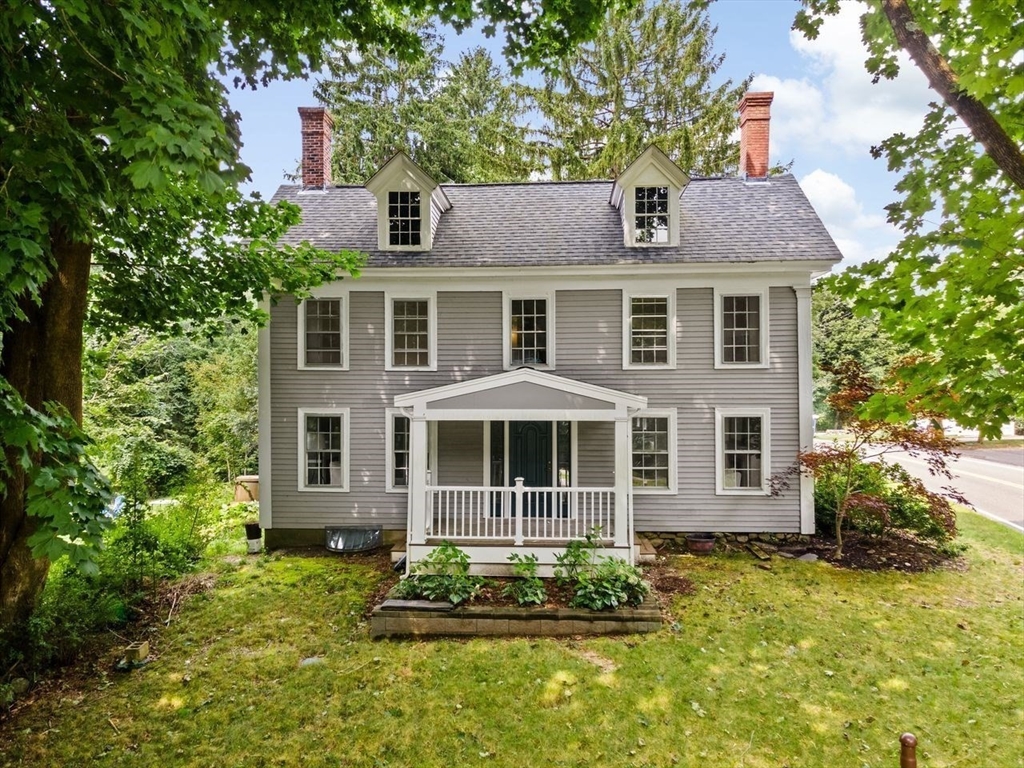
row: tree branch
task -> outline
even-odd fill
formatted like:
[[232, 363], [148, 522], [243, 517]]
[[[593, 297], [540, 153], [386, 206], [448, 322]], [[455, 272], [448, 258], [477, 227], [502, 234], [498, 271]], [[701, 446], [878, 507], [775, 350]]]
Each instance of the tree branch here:
[[931, 86], [968, 127], [974, 137], [998, 166], [1019, 188], [1024, 189], [1024, 155], [984, 104], [960, 88], [958, 77], [916, 22], [913, 13], [906, 0], [882, 0], [882, 7], [899, 44], [911, 57], [927, 78]]

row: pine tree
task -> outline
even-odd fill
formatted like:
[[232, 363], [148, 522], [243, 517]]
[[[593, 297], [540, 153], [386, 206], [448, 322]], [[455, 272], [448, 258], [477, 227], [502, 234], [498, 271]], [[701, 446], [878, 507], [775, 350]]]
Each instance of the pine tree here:
[[713, 81], [724, 60], [724, 54], [715, 54], [712, 47], [717, 28], [711, 25], [707, 11], [698, 5], [657, 0], [622, 10], [611, 10], [598, 37], [569, 57], [555, 75], [549, 74], [537, 100], [547, 119], [546, 152], [554, 179], [614, 178], [649, 145], [655, 143], [683, 169], [695, 175], [718, 175], [734, 170], [739, 158], [738, 142], [731, 139], [736, 123], [735, 111], [748, 80], [735, 87], [730, 79], [716, 86]]

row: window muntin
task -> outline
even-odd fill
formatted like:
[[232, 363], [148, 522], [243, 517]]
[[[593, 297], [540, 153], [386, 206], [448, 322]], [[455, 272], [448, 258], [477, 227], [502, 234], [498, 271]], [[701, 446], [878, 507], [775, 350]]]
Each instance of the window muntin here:
[[305, 469], [304, 486], [312, 488], [324, 487], [331, 488], [343, 488], [345, 484], [344, 427], [342, 415], [304, 415], [304, 430], [305, 438], [304, 465]]
[[422, 226], [420, 198], [420, 191], [389, 191], [388, 196], [388, 229], [389, 245], [396, 246], [420, 246]]
[[760, 490], [764, 487], [764, 475], [762, 446], [763, 442], [763, 418], [758, 415], [746, 415], [742, 416], [722, 416], [722, 459], [723, 475], [721, 479], [723, 489]]
[[430, 326], [429, 299], [394, 299], [392, 303], [392, 366], [397, 367], [428, 367], [430, 363]]
[[511, 299], [510, 306], [509, 364], [513, 367], [524, 365], [549, 365], [548, 346], [548, 331], [547, 300], [542, 298]]
[[304, 302], [304, 365], [309, 366], [339, 366], [343, 365], [342, 322], [342, 299], [309, 299]]
[[667, 365], [669, 361], [669, 303], [667, 297], [630, 297], [630, 363], [636, 365]]
[[658, 416], [642, 416], [633, 418], [632, 423], [632, 484], [634, 488], [650, 488], [666, 490], [671, 487], [670, 456], [670, 421], [668, 417]]
[[634, 242], [641, 243], [661, 244], [670, 242], [669, 188], [664, 186], [637, 186], [634, 192]]
[[408, 488], [410, 465], [410, 421], [408, 417], [395, 414], [392, 418], [391, 469], [391, 488], [400, 489]]
[[722, 363], [727, 364], [761, 364], [761, 341], [762, 325], [761, 296], [757, 294], [752, 295], [722, 295], [721, 300], [721, 324], [722, 332], [721, 346]]

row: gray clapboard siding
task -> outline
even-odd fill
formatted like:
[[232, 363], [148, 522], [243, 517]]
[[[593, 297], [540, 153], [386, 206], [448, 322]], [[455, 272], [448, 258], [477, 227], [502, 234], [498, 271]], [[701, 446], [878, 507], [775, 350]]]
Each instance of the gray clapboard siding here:
[[[315, 528], [333, 524], [371, 523], [401, 529], [406, 524], [406, 495], [385, 492], [385, 410], [399, 394], [493, 374], [502, 371], [502, 298], [500, 292], [439, 292], [438, 297], [438, 370], [434, 372], [384, 372], [384, 294], [379, 292], [353, 290], [349, 295], [349, 372], [296, 370], [297, 306], [288, 299], [272, 309], [271, 346], [273, 525], [277, 528]], [[556, 296], [557, 375], [648, 396], [650, 408], [677, 410], [678, 495], [634, 494], [634, 513], [636, 530], [753, 530], [799, 531], [799, 495], [796, 487], [780, 498], [715, 496], [714, 413], [716, 407], [770, 407], [772, 472], [782, 472], [795, 458], [798, 447], [798, 404], [795, 295], [789, 286], [770, 290], [770, 369], [714, 370], [713, 289], [680, 289], [677, 293], [677, 370], [622, 371], [622, 295], [620, 290], [560, 290]], [[297, 491], [298, 408], [346, 407], [351, 408], [349, 493]], [[483, 426], [477, 423], [439, 425], [439, 483], [476, 485], [482, 481]], [[613, 484], [614, 456], [612, 425], [582, 422], [579, 426], [578, 485], [607, 486]]]

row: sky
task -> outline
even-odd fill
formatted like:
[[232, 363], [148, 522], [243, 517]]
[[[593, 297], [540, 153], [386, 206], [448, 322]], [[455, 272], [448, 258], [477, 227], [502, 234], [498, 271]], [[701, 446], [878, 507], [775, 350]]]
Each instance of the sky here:
[[[840, 14], [826, 22], [817, 41], [809, 41], [789, 28], [800, 5], [793, 0], [716, 0], [709, 11], [717, 30], [714, 49], [726, 55], [719, 77], [737, 82], [753, 74], [752, 91], [773, 91], [770, 147], [771, 163], [793, 163], [792, 171], [844, 255], [844, 266], [883, 256], [900, 240], [898, 231], [886, 222], [884, 206], [898, 198], [892, 188], [899, 177], [886, 171], [885, 161], [871, 158], [869, 148], [897, 131], [917, 132], [929, 101], [935, 98], [921, 73], [904, 59], [898, 79], [873, 84], [863, 65], [866, 56], [858, 26], [860, 4], [846, 1]], [[312, 80], [272, 84], [255, 92], [232, 90], [230, 103], [242, 116], [242, 158], [253, 170], [250, 189], [268, 198], [297, 166], [300, 153], [299, 106], [315, 105]], [[482, 44], [500, 61], [500, 42], [471, 31], [464, 35], [446, 34], [446, 53], [451, 54]]]

